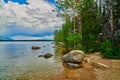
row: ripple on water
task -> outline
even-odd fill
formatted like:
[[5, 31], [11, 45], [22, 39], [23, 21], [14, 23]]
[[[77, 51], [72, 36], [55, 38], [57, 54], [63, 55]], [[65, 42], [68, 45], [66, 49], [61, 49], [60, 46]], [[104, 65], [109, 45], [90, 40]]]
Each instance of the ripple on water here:
[[[59, 73], [62, 68], [61, 62], [60, 60], [60, 56], [59, 56], [55, 54], [54, 53], [54, 48], [51, 47], [55, 45], [50, 43], [52, 42], [34, 42], [36, 43], [30, 42], [25, 42], [21, 43], [15, 42], [9, 42], [7, 43], [1, 43], [0, 46], [0, 52], [1, 50], [0, 56], [1, 54], [0, 59], [1, 57], [0, 62], [0, 80], [2, 79], [3, 80], [50, 80], [51, 77], [56, 75], [59, 74]], [[39, 54], [43, 54], [48, 53], [48, 52], [53, 54], [54, 56], [48, 59], [42, 58], [44, 57], [39, 58], [38, 56]], [[33, 45], [42, 46], [46, 46], [46, 47], [39, 49], [41, 50], [37, 50], [35, 51], [31, 50], [31, 46], [34, 46]], [[24, 52], [24, 54], [21, 54], [21, 52]], [[15, 46], [12, 46], [13, 45]], [[44, 53], [41, 53], [42, 52]]]

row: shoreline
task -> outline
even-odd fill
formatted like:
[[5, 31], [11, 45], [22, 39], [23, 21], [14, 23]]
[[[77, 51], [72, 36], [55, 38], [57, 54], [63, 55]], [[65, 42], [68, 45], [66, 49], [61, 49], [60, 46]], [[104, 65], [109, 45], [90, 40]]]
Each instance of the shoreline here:
[[54, 42], [54, 40], [0, 40], [0, 42], [49, 42], [47, 41], [51, 42]]

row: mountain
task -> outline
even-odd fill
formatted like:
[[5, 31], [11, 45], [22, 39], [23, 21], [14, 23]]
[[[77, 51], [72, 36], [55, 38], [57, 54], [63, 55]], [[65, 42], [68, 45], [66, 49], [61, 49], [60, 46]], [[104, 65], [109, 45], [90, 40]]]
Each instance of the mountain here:
[[0, 40], [13, 40], [11, 38], [3, 36], [0, 36]]

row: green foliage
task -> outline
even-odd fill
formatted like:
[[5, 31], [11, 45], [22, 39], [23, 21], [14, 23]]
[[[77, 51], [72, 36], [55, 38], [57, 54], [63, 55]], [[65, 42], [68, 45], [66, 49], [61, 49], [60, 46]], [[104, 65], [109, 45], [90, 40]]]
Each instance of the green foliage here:
[[[69, 51], [73, 49], [80, 49], [85, 51], [86, 52], [92, 52], [101, 51], [101, 55], [105, 57], [112, 58], [116, 58], [116, 59], [120, 58], [120, 44], [115, 44], [115, 43], [110, 41], [110, 39], [106, 40], [102, 40], [98, 39], [99, 33], [101, 33], [103, 28], [104, 28], [104, 25], [108, 23], [108, 21], [110, 22], [109, 18], [110, 14], [109, 16], [110, 8], [109, 10], [110, 5], [106, 5], [109, 4], [110, 4], [110, 0], [106, 0], [109, 1], [109, 2], [104, 5], [102, 5], [102, 1], [100, 0], [98, 5], [98, 2], [95, 3], [95, 0], [80, 0], [82, 1], [76, 0], [58, 0], [60, 10], [61, 8], [63, 12], [62, 11], [61, 18], [62, 16], [65, 20], [65, 23], [63, 24], [61, 29], [55, 32], [55, 41], [58, 42], [62, 42], [65, 44], [64, 48], [68, 50], [65, 51]], [[114, 22], [115, 20], [114, 24], [117, 25], [115, 29], [117, 29], [119, 26], [118, 22], [119, 24], [120, 14], [119, 16], [120, 10], [120, 1], [118, 0], [113, 0], [113, 4], [112, 2], [111, 5], [113, 5], [114, 9], [113, 12]], [[107, 36], [110, 36], [112, 34], [107, 34]], [[120, 42], [120, 38], [119, 37], [118, 42]], [[107, 29], [103, 31], [108, 31]], [[109, 26], [107, 27], [111, 28]], [[71, 13], [70, 11], [71, 9]], [[71, 15], [72, 13], [72, 17]]]
[[97, 42], [96, 36], [93, 34], [89, 33], [88, 35], [84, 37], [82, 42], [83, 48], [84, 51], [89, 52], [94, 52], [99, 51], [99, 44], [100, 44], [98, 40]]
[[112, 42], [111, 44], [110, 40], [105, 40], [107, 41], [103, 41], [101, 44], [101, 50], [107, 54], [105, 54], [106, 56], [109, 52], [110, 54], [113, 50], [112, 49]]
[[118, 59], [120, 58], [120, 47], [115, 45], [109, 40], [106, 40], [102, 42], [101, 45], [101, 55], [105, 57], [111, 58]]
[[82, 35], [77, 33], [69, 33], [67, 39], [67, 40], [72, 42], [74, 41], [78, 42], [76, 41], [81, 41], [82, 39]]
[[[107, 36], [111, 36], [111, 31], [112, 33], [111, 27], [108, 26], [110, 25], [108, 24], [112, 24], [108, 22], [110, 22], [110, 20], [111, 16], [113, 16], [113, 23], [114, 23], [112, 27], [114, 28], [113, 31], [118, 30], [120, 27], [118, 26], [120, 26], [119, 22], [120, 16], [119, 12], [120, 14], [120, 0], [112, 0], [106, 3], [107, 4], [112, 4], [107, 6], [108, 7], [112, 6], [114, 8], [108, 9], [110, 8], [106, 9], [104, 8], [103, 12], [104, 12], [103, 16], [107, 16], [108, 17], [103, 17], [103, 23], [106, 24], [107, 22], [107, 27], [106, 25], [107, 28], [106, 29], [104, 28], [105, 29], [104, 32], [104, 33], [108, 33], [108, 32], [110, 33], [104, 36], [106, 37]], [[101, 41], [101, 55], [103, 55], [105, 57], [117, 59], [120, 59], [120, 47], [119, 43], [120, 45], [119, 38], [118, 39], [117, 41], [116, 39], [117, 43], [114, 41], [115, 37], [113, 36], [109, 38], [113, 38], [111, 39], [104, 39], [104, 41]], [[113, 10], [113, 14], [112, 12], [113, 15], [110, 15], [111, 14], [110, 11]], [[106, 11], [108, 11], [107, 13], [106, 15]], [[107, 29], [108, 28], [110, 29]]]
[[98, 39], [98, 35], [101, 31], [101, 27], [102, 29], [101, 24], [100, 13], [98, 12], [100, 12], [98, 8], [98, 6], [94, 5], [94, 0], [84, 0], [83, 2], [84, 8], [81, 9], [82, 21], [82, 34], [83, 38], [82, 43], [83, 48], [82, 49], [87, 52], [94, 52], [99, 50], [99, 43], [97, 43]]
[[[67, 38], [69, 49], [69, 50], [72, 49], [79, 49], [80, 46], [81, 48], [81, 44], [80, 44], [82, 40], [82, 35], [78, 33], [69, 33]], [[75, 44], [75, 45], [74, 46], [74, 44]]]
[[63, 38], [62, 40], [62, 31], [60, 30], [55, 30], [54, 37], [54, 38], [56, 42], [56, 43], [61, 42], [62, 42]]
[[[100, 20], [98, 19], [99, 17], [100, 16], [95, 14], [99, 14], [99, 12], [97, 8], [94, 4], [94, 0], [85, 0], [78, 4], [77, 1], [78, 0], [74, 1], [72, 0], [68, 1], [70, 0], [65, 0], [61, 2], [61, 0], [59, 1], [60, 3], [60, 7], [61, 5], [64, 12], [65, 12], [64, 16], [65, 22], [62, 26], [61, 30], [60, 31], [62, 32], [58, 32], [58, 33], [60, 37], [60, 38], [55, 37], [56, 42], [57, 41], [60, 41], [64, 43], [66, 48], [69, 50], [74, 49], [82, 49], [82, 50], [91, 52], [99, 50], [95, 47], [99, 45], [96, 42], [98, 35], [101, 29], [100, 23], [101, 24]], [[75, 12], [78, 12], [78, 15], [80, 11], [81, 15], [79, 15], [75, 16], [75, 15], [72, 17], [67, 14], [69, 13], [66, 13], [68, 9], [70, 9], [71, 7], [74, 12], [74, 9], [75, 9]], [[96, 9], [92, 9], [92, 7], [96, 7]], [[82, 27], [82, 30], [80, 30], [80, 27]], [[79, 24], [82, 23], [82, 26]], [[79, 17], [81, 17], [81, 21], [80, 19]], [[74, 8], [72, 7], [76, 7]], [[74, 5], [73, 4], [74, 2]]]
[[69, 46], [68, 42], [69, 43], [67, 40], [68, 35], [72, 30], [73, 25], [72, 27], [73, 23], [70, 21], [70, 18], [67, 14], [66, 19], [65, 23], [62, 25], [62, 26], [61, 30], [60, 30], [56, 32], [55, 32], [54, 36], [56, 37], [54, 37], [56, 42], [63, 42], [64, 43], [66, 48], [69, 48], [68, 44]]

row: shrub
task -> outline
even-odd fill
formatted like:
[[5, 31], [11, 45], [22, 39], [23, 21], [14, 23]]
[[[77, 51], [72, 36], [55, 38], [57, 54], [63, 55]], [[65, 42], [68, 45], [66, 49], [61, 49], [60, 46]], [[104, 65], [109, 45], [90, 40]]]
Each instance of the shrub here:
[[120, 59], [120, 47], [116, 45], [114, 45], [110, 40], [106, 40], [102, 42], [101, 45], [101, 55], [105, 57], [113, 59], [113, 58], [116, 59]]

